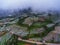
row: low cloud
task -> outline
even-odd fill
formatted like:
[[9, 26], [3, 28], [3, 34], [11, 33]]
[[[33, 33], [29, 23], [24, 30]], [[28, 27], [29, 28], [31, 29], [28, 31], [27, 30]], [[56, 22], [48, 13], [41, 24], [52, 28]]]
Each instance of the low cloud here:
[[20, 9], [30, 7], [32, 7], [33, 10], [49, 10], [50, 9], [55, 10], [59, 10], [60, 8], [59, 3], [60, 5], [60, 0], [0, 0], [0, 9], [18, 9], [19, 8]]

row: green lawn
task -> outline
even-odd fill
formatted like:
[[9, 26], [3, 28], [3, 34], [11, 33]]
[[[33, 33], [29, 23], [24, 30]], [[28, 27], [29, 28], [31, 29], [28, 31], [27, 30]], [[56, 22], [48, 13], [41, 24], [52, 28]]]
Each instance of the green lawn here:
[[20, 41], [19, 40], [18, 45], [25, 45], [27, 43]]
[[19, 40], [18, 45], [24, 45], [28, 44], [33, 45], [33, 44], [21, 41], [20, 42]]

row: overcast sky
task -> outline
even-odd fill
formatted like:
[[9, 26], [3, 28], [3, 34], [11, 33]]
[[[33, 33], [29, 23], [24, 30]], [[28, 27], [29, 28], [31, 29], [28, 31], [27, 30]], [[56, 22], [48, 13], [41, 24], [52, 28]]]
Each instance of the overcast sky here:
[[35, 10], [45, 10], [50, 9], [59, 10], [60, 8], [60, 0], [0, 0], [0, 9], [15, 9], [20, 8], [20, 9], [24, 8], [31, 7]]

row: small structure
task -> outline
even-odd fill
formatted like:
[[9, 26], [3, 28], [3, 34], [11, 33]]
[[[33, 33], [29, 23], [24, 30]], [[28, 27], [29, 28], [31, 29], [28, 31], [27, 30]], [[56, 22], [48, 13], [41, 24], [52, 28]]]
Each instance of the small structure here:
[[47, 19], [44, 17], [39, 17], [38, 21], [43, 22]]
[[56, 24], [49, 24], [45, 26], [49, 27], [48, 28], [52, 27]]
[[0, 26], [3, 26], [4, 24], [5, 23], [0, 23]]

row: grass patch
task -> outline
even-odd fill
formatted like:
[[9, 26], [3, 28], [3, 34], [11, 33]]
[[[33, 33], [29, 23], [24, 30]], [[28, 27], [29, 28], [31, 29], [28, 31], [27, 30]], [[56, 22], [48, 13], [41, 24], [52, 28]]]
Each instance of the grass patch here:
[[20, 41], [19, 40], [18, 45], [24, 45], [28, 44], [29, 45], [33, 45], [33, 44], [26, 42]]
[[20, 41], [19, 40], [18, 45], [25, 45], [27, 43], [25, 42]]

